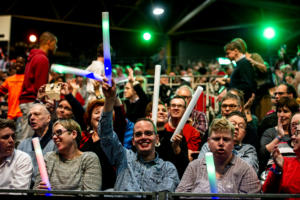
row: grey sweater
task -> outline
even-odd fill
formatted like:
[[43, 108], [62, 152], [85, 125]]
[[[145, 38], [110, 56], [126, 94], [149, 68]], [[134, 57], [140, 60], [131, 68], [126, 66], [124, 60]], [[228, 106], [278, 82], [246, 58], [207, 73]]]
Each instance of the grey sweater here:
[[[92, 152], [85, 152], [80, 156], [72, 160], [66, 160], [59, 156], [58, 152], [53, 152], [46, 153], [45, 160], [46, 166], [48, 174], [51, 187], [52, 190], [79, 190], [83, 191], [90, 190], [98, 191], [101, 189], [102, 181], [102, 175], [100, 163], [98, 158], [96, 154]], [[36, 189], [41, 181], [40, 172], [37, 176], [35, 182], [34, 189]]]

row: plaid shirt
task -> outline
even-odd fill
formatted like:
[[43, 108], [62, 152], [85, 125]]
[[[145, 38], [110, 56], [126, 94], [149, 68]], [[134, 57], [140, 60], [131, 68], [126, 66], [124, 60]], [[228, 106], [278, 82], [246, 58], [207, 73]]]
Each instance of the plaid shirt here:
[[[218, 193], [260, 193], [261, 187], [259, 180], [256, 173], [253, 168], [240, 158], [234, 155], [230, 162], [226, 166], [222, 177], [217, 180]], [[207, 169], [205, 158], [197, 159], [191, 162], [188, 166], [183, 176], [179, 185], [176, 190], [176, 192], [182, 192], [205, 193], [210, 193], [210, 186], [208, 178]]]

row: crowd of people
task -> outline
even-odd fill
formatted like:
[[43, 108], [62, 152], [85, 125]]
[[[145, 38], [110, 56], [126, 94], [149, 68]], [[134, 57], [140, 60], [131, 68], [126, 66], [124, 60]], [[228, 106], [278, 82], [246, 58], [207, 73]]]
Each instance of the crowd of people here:
[[[205, 156], [207, 152], [212, 152], [214, 160], [218, 193], [300, 193], [300, 128], [299, 95], [300, 87], [297, 79], [299, 71], [298, 61], [286, 59], [282, 49], [273, 71], [258, 53], [249, 53], [245, 41], [240, 38], [233, 39], [224, 46], [224, 53], [233, 63], [226, 66], [216, 62], [207, 66], [202, 61], [187, 69], [181, 67], [161, 76], [159, 100], [157, 109], [157, 122], [152, 122], [152, 98], [145, 85], [146, 80], [142, 71], [137, 67], [124, 69], [117, 65], [113, 70], [112, 84], [109, 85], [105, 76], [101, 82], [69, 74], [58, 74], [50, 71], [49, 56], [55, 53], [58, 41], [55, 35], [47, 31], [39, 37], [39, 48], [31, 50], [27, 58], [17, 57], [14, 64], [15, 72], [6, 78], [0, 87], [0, 93], [8, 106], [7, 114], [0, 119], [0, 188], [19, 189], [49, 189], [47, 183], [42, 180], [32, 142], [32, 138], [39, 138], [52, 191], [53, 190], [101, 191], [103, 190], [149, 192], [165, 191], [176, 192], [211, 193]], [[195, 82], [202, 83], [208, 82], [217, 87], [216, 91], [215, 106], [220, 106], [220, 111], [209, 121], [204, 110], [195, 106], [179, 135], [174, 133], [193, 97], [194, 89], [189, 81], [196, 76]], [[103, 46], [99, 45], [96, 58], [87, 70], [104, 76]], [[171, 76], [180, 85], [174, 89], [167, 84]], [[194, 75], [218, 75], [218, 78], [206, 76], [200, 77]], [[124, 82], [123, 93], [118, 92]]]

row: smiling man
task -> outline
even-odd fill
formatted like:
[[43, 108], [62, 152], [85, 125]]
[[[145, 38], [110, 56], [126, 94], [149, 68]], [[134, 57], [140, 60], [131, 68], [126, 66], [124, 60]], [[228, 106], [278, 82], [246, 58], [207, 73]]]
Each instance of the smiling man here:
[[132, 142], [137, 151], [136, 153], [123, 147], [117, 136], [113, 130], [112, 121], [112, 112], [116, 95], [116, 87], [114, 83], [112, 87], [105, 83], [102, 84], [102, 89], [106, 99], [103, 110], [98, 129], [102, 149], [108, 157], [111, 164], [116, 167], [117, 173], [117, 180], [114, 187], [114, 190], [119, 191], [134, 191], [141, 192], [145, 191], [149, 192], [166, 191], [174, 191], [179, 182], [179, 179], [177, 171], [175, 167], [172, 163], [164, 161], [158, 157], [158, 155], [155, 151], [155, 145], [160, 141], [155, 126], [151, 120], [146, 118], [140, 119], [135, 123]]
[[14, 121], [5, 119], [0, 119], [0, 178], [1, 176], [0, 183], [0, 188], [2, 189], [6, 188], [13, 189], [29, 189], [31, 179], [32, 171], [32, 163], [30, 157], [25, 153], [21, 151], [14, 149], [15, 141], [15, 129], [16, 129]]
[[[257, 176], [253, 168], [251, 167], [244, 161], [233, 153], [234, 145], [234, 135], [235, 129], [231, 122], [224, 118], [220, 118], [213, 121], [210, 127], [208, 141], [208, 146], [213, 154], [216, 173], [216, 178], [218, 182], [218, 193], [260, 193], [261, 186]], [[176, 190], [176, 192], [210, 193], [210, 187], [207, 173], [205, 157], [191, 162], [187, 168], [179, 185]]]
[[33, 183], [36, 176], [38, 171], [38, 167], [36, 158], [34, 150], [32, 143], [32, 138], [35, 137], [39, 137], [43, 155], [44, 155], [48, 152], [56, 150], [56, 147], [52, 139], [52, 129], [51, 118], [50, 114], [45, 105], [41, 104], [37, 103], [39, 104], [33, 104], [33, 105], [29, 112], [29, 124], [33, 131], [34, 131], [34, 135], [31, 137], [24, 140], [19, 144], [18, 149], [25, 152], [30, 155], [33, 165], [33, 175], [32, 179]]

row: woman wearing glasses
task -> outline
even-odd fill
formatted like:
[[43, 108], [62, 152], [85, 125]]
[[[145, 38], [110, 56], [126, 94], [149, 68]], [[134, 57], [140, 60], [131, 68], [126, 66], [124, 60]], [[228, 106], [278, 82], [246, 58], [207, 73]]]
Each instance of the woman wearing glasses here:
[[[52, 190], [79, 190], [83, 191], [88, 190], [92, 190], [99, 191], [101, 188], [102, 180], [102, 176], [100, 163], [98, 158], [96, 154], [92, 152], [83, 152], [78, 149], [78, 146], [81, 139], [81, 129], [78, 123], [71, 119], [64, 120], [60, 120], [56, 121], [53, 125], [53, 132], [52, 138], [57, 148], [57, 152], [49, 152], [45, 157], [45, 161], [50, 183]], [[40, 174], [38, 174], [36, 180], [34, 188], [37, 189], [47, 189], [45, 182], [42, 182], [41, 179]]]

